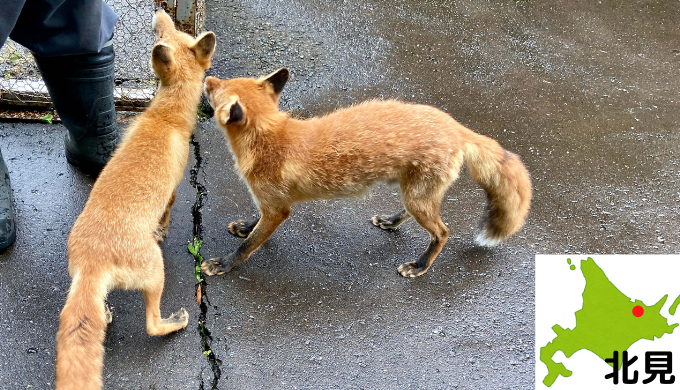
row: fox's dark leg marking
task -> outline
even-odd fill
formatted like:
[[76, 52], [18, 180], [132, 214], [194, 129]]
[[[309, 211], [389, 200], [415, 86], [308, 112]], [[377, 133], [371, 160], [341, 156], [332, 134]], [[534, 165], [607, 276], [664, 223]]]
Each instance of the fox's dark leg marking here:
[[162, 242], [167, 234], [168, 232], [168, 228], [170, 220], [170, 213], [176, 197], [176, 191], [173, 191], [173, 193], [159, 222], [159, 225], [153, 234], [157, 242]]
[[241, 220], [234, 221], [229, 223], [227, 230], [234, 236], [243, 238], [247, 237], [253, 230], [261, 218], [259, 217], [249, 221]]
[[399, 212], [391, 216], [380, 216], [376, 215], [372, 217], [372, 221], [373, 225], [380, 227], [381, 229], [388, 230], [395, 229], [404, 222], [411, 218], [411, 215], [404, 209]]
[[290, 208], [285, 208], [277, 210], [268, 210], [263, 208], [261, 217], [253, 230], [237, 249], [225, 258], [212, 258], [208, 260], [204, 260], [201, 266], [203, 272], [208, 275], [218, 275], [228, 272], [235, 266], [247, 260], [252, 253], [262, 245], [283, 221], [290, 215]]
[[419, 257], [417, 261], [404, 263], [398, 267], [398, 272], [405, 277], [415, 277], [425, 273], [434, 261], [436, 257], [440, 252], [446, 240], [436, 239], [432, 239], [429, 244], [425, 252]]
[[[425, 273], [433, 263], [447, 241], [449, 234], [448, 229], [441, 219], [440, 214], [440, 200], [435, 198], [426, 199], [415, 197], [406, 192], [404, 198], [404, 206], [419, 224], [430, 233], [431, 240], [425, 252], [419, 257], [417, 261], [404, 263], [398, 267], [398, 272], [405, 277], [416, 277]], [[432, 191], [432, 193], [437, 193], [437, 191]]]

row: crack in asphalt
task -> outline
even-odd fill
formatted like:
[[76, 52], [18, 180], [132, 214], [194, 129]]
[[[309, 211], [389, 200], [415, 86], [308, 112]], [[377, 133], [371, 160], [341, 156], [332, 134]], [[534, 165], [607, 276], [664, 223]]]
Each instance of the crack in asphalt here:
[[[211, 306], [207, 294], [207, 284], [200, 269], [202, 258], [200, 254], [200, 247], [202, 242], [203, 236], [202, 215], [201, 211], [204, 199], [207, 194], [207, 192], [203, 184], [198, 181], [198, 175], [202, 165], [202, 159], [199, 142], [192, 136], [190, 143], [194, 149], [195, 164], [190, 171], [190, 183], [196, 190], [196, 200], [191, 210], [193, 218], [193, 248], [191, 242], [190, 245], [194, 250], [193, 254], [196, 262], [196, 277], [198, 282], [196, 285], [196, 297], [200, 310], [197, 329], [200, 335], [202, 352], [208, 359], [213, 375], [210, 385], [210, 389], [216, 389], [222, 374], [220, 367], [222, 362], [215, 354], [210, 345], [212, 338], [210, 330], [206, 326], [206, 319], [208, 310], [208, 306]], [[201, 370], [199, 390], [205, 390], [205, 384], [203, 380]]]

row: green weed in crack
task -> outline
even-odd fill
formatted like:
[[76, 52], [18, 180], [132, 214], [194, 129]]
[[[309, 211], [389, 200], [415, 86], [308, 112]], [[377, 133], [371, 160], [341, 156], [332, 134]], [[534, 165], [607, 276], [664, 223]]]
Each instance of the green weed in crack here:
[[[193, 240], [188, 243], [188, 249], [194, 258], [195, 263], [196, 293], [196, 299], [200, 309], [197, 329], [201, 338], [201, 344], [202, 352], [208, 359], [213, 374], [213, 378], [210, 385], [211, 389], [215, 390], [222, 374], [220, 367], [222, 362], [216, 356], [210, 346], [212, 339], [211, 333], [206, 326], [206, 320], [209, 302], [207, 294], [207, 285], [201, 272], [201, 264], [203, 259], [200, 253], [203, 235], [202, 216], [201, 209], [203, 205], [203, 201], [207, 193], [203, 184], [198, 181], [198, 174], [202, 165], [202, 160], [199, 143], [192, 137], [190, 142], [194, 149], [195, 164], [190, 171], [190, 183], [196, 190], [196, 201], [192, 207], [193, 227]], [[201, 381], [199, 386], [199, 390], [205, 390], [205, 385], [200, 374]]]
[[[195, 278], [197, 279], [197, 283], [201, 283], [204, 279], [202, 277], [201, 266], [203, 259], [200, 253], [200, 249], [203, 242], [195, 236], [193, 238], [193, 243], [190, 242], [188, 245], [188, 250], [193, 256], [195, 260]], [[200, 299], [196, 299], [200, 303]]]

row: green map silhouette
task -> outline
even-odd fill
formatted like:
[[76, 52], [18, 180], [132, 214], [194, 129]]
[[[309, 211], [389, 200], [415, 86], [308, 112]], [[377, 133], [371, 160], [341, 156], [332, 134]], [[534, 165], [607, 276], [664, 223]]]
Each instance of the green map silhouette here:
[[[638, 300], [633, 301], [614, 286], [592, 258], [581, 260], [580, 269], [586, 281], [583, 293], [583, 308], [575, 312], [576, 326], [572, 329], [564, 329], [558, 325], [551, 327], [557, 336], [540, 350], [540, 360], [548, 367], [548, 374], [542, 382], [550, 388], [560, 374], [566, 378], [573, 374], [561, 363], [557, 363], [552, 360], [553, 355], [560, 349], [568, 359], [576, 352], [583, 349], [591, 351], [603, 360], [612, 357], [614, 351], [625, 351], [634, 343], [642, 339], [653, 340], [667, 334], [671, 334], [678, 324], [669, 325], [667, 319], [659, 314], [667, 299], [667, 294], [652, 306], [647, 306]], [[641, 317], [635, 317], [632, 313], [632, 308], [639, 305], [645, 310]], [[673, 312], [680, 300], [679, 296], [674, 303]]]

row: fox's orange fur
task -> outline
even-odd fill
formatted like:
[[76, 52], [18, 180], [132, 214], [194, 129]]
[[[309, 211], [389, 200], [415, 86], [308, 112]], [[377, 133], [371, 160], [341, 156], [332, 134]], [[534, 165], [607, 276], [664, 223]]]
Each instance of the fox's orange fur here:
[[392, 216], [375, 216], [372, 223], [384, 229], [393, 229], [412, 216], [432, 235], [430, 245], [417, 261], [404, 263], [397, 269], [403, 276], [414, 277], [425, 273], [441, 250], [448, 237], [448, 230], [440, 217], [440, 204], [445, 191], [457, 178], [463, 163], [468, 165], [470, 174], [488, 193], [488, 214], [482, 225], [478, 240], [481, 244], [492, 245], [508, 238], [522, 227], [529, 209], [532, 191], [529, 175], [518, 156], [503, 149], [495, 140], [471, 131], [440, 110], [429, 106], [408, 104], [397, 101], [371, 101], [308, 120], [296, 120], [278, 109], [279, 96], [288, 78], [288, 70], [281, 69], [264, 78], [222, 80], [212, 77], [206, 79], [205, 90], [215, 110], [216, 121], [225, 132], [234, 155], [238, 171], [248, 184], [261, 213], [259, 221], [237, 221], [228, 225], [231, 233], [247, 238], [237, 250], [226, 258], [211, 259], [203, 263], [203, 271], [209, 275], [223, 273], [247, 259], [289, 215], [291, 205], [302, 201], [365, 193], [375, 182], [382, 180], [399, 183], [404, 209]]
[[111, 289], [134, 289], [143, 291], [146, 305], [146, 326], [149, 336], [162, 335], [185, 328], [188, 322], [188, 314], [183, 308], [166, 319], [161, 318], [160, 303], [164, 282], [164, 262], [159, 244], [166, 232], [176, 188], [183, 176], [189, 153], [189, 140], [194, 128], [204, 72], [209, 67], [215, 44], [215, 35], [210, 31], [196, 39], [175, 30], [173, 22], [162, 10], [153, 17], [157, 40], [152, 52], [152, 67], [161, 81], [157, 94], [147, 109], [131, 124], [118, 148], [96, 181], [83, 211], [76, 221], [68, 239], [69, 271], [72, 281], [66, 303], [61, 313], [57, 342], [56, 389], [101, 389], [105, 330], [112, 317], [105, 308], [105, 298]]

